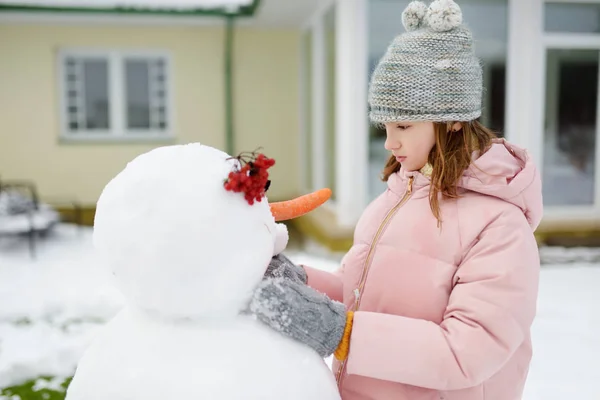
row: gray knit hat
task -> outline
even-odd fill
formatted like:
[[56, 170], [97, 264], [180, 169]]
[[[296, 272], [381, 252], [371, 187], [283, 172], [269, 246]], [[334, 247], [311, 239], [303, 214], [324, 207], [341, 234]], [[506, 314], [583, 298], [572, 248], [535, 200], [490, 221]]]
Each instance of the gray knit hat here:
[[474, 120], [481, 115], [482, 89], [482, 68], [474, 53], [473, 39], [470, 30], [462, 24], [462, 10], [453, 0], [436, 0], [428, 7], [422, 2], [413, 0], [403, 12], [402, 19], [406, 32], [396, 37], [390, 45], [374, 71], [371, 80], [369, 92], [370, 120], [377, 124], [400, 121], [429, 121], [438, 122]]

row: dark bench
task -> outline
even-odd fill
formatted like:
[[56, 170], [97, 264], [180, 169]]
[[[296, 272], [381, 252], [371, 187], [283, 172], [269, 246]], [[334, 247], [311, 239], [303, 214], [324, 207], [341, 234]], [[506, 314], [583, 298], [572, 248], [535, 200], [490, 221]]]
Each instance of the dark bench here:
[[[26, 181], [0, 180], [0, 236], [18, 236], [27, 237], [29, 242], [29, 249], [31, 257], [36, 257], [36, 239], [47, 235], [61, 220], [61, 216], [53, 207], [39, 200], [38, 192], [34, 183]], [[75, 202], [64, 202], [74, 209], [75, 222], [80, 226], [81, 218], [81, 207]]]

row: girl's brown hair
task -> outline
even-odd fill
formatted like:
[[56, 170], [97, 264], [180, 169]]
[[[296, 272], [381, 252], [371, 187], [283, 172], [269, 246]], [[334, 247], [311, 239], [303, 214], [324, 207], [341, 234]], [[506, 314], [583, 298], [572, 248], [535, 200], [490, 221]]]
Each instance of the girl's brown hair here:
[[[439, 224], [441, 223], [441, 219], [439, 203], [439, 193], [444, 198], [450, 199], [458, 197], [457, 185], [464, 171], [468, 168], [472, 161], [472, 153], [476, 151], [481, 154], [488, 150], [496, 136], [492, 131], [477, 121], [461, 122], [462, 128], [458, 131], [453, 131], [454, 122], [434, 123], [435, 136], [436, 142], [428, 157], [428, 162], [433, 168], [431, 176], [431, 188], [429, 196], [430, 207]], [[400, 164], [392, 154], [385, 165], [382, 176], [383, 181], [387, 181], [392, 174], [400, 170]]]

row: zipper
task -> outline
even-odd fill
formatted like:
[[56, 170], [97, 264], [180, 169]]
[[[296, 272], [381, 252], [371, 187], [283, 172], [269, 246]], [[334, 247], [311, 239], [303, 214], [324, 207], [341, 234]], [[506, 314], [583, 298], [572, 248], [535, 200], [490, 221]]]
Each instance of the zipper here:
[[[375, 246], [381, 237], [383, 231], [391, 219], [399, 209], [401, 207], [406, 203], [412, 194], [412, 189], [414, 177], [410, 176], [408, 182], [406, 191], [401, 199], [386, 215], [379, 227], [372, 241], [363, 269], [359, 283], [358, 288], [354, 289], [355, 300], [351, 310], [357, 311], [361, 302], [361, 298], [374, 254]], [[346, 368], [346, 360], [342, 362], [336, 377], [338, 384], [338, 388], [341, 392], [342, 378]]]

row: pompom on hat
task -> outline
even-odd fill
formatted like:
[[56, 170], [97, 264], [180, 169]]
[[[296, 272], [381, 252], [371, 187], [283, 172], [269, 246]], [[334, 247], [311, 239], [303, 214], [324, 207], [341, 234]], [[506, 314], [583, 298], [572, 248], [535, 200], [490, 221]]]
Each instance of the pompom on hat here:
[[458, 27], [462, 24], [462, 12], [459, 6], [452, 0], [437, 0], [432, 3], [427, 11], [425, 17], [427, 24], [430, 28], [432, 30], [436, 32], [446, 32]]
[[402, 15], [402, 22], [407, 32], [401, 34], [394, 39], [372, 74], [369, 91], [370, 120], [376, 124], [404, 121], [429, 121], [436, 122], [459, 121], [470, 121], [478, 118], [481, 114], [483, 83], [481, 65], [474, 53], [473, 39], [470, 31], [463, 23], [463, 16], [460, 7], [452, 0], [435, 0], [428, 6], [420, 1], [413, 1], [407, 6]]
[[407, 31], [412, 31], [421, 28], [424, 21], [424, 18], [427, 12], [427, 6], [423, 2], [419, 1], [412, 1], [404, 11], [402, 15], [402, 21], [404, 26]]

